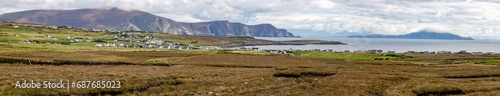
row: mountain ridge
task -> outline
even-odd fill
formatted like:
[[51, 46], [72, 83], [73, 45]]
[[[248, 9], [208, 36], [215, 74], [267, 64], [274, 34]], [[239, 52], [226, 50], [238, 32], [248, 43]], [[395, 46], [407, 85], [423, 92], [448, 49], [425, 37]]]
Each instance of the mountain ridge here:
[[242, 23], [225, 21], [193, 22], [195, 23], [178, 22], [168, 18], [162, 17], [146, 12], [138, 10], [125, 10], [114, 7], [112, 8], [82, 9], [66, 10], [32, 10], [8, 13], [0, 15], [0, 20], [18, 22], [55, 25], [94, 29], [104, 29], [120, 31], [127, 31], [131, 30], [136, 31], [148, 31], [184, 35], [216, 36], [244, 36], [267, 37], [295, 37], [293, 34], [284, 29], [279, 29], [270, 24], [247, 25]]

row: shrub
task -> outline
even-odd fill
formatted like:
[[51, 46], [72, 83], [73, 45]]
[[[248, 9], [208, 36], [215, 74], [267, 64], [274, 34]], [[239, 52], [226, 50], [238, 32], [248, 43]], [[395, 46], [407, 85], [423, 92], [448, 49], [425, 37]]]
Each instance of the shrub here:
[[61, 45], [71, 45], [71, 43], [69, 42], [60, 42]]
[[93, 40], [93, 42], [107, 42], [105, 40], [99, 39], [95, 39], [97, 40]]

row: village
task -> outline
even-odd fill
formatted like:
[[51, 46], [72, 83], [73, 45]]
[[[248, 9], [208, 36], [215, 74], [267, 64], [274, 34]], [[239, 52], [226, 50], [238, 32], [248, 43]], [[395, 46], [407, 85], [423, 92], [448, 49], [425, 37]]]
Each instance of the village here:
[[[158, 38], [154, 35], [158, 33], [153, 33], [153, 35], [145, 35], [140, 32], [110, 32], [113, 34], [106, 35], [102, 37], [112, 37], [113, 42], [109, 43], [106, 43], [106, 42], [95, 44], [95, 47], [109, 47], [130, 48], [146, 48], [167, 49], [175, 49], [182, 50], [180, 49], [189, 50], [217, 50], [222, 49], [221, 47], [217, 46], [196, 46], [193, 44], [184, 44], [171, 41], [170, 40], [169, 42], [167, 38]], [[193, 43], [197, 43], [195, 42], [190, 42]]]
[[[20, 40], [19, 43], [28, 44], [52, 44], [71, 45], [71, 43], [83, 43], [88, 42], [97, 43], [93, 46], [98, 47], [105, 47], [128, 48], [148, 48], [180, 50], [219, 50], [223, 48], [216, 46], [196, 46], [192, 44], [197, 42], [191, 42], [191, 44], [184, 44], [176, 42], [170, 41], [166, 38], [160, 38], [156, 37], [157, 33], [152, 32], [136, 31], [118, 31], [108, 30], [90, 29], [78, 28], [63, 26], [53, 26], [33, 25], [25, 26], [13, 25], [9, 25], [13, 28], [28, 28], [26, 29], [42, 28], [54, 30], [61, 29], [78, 30], [82, 30], [86, 32], [105, 32], [106, 34], [101, 36], [97, 38], [89, 38], [89, 34], [85, 34], [84, 36], [68, 36], [63, 38], [59, 36], [59, 39], [57, 36], [53, 36], [53, 34], [42, 34], [42, 32], [37, 33], [43, 35], [36, 35], [28, 36], [28, 39]], [[1, 33], [0, 36], [5, 36], [20, 37], [20, 34], [13, 34]]]

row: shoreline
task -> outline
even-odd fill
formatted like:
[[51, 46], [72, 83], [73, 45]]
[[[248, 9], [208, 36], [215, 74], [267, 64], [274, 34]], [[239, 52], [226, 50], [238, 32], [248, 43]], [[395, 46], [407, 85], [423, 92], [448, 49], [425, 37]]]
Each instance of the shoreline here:
[[287, 41], [275, 41], [267, 42], [253, 43], [249, 43], [233, 44], [229, 44], [223, 45], [220, 47], [227, 48], [243, 47], [246, 46], [258, 46], [275, 45], [346, 45], [349, 43], [345, 43], [338, 41], [332, 41], [314, 40], [291, 40]]

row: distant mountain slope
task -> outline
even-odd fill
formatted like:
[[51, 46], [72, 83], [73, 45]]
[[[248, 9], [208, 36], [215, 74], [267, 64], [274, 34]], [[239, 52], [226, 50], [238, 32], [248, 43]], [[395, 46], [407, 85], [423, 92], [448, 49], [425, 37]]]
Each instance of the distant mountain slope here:
[[271, 37], [293, 37], [295, 36], [284, 29], [278, 29], [271, 24], [247, 25], [240, 23], [233, 23], [226, 21], [199, 22], [197, 23], [184, 23], [175, 21], [167, 18], [161, 17], [145, 12], [137, 10], [124, 10], [116, 8], [103, 8], [99, 9], [87, 9], [65, 10], [34, 10], [9, 13], [0, 15], [0, 20], [19, 22], [29, 23], [44, 24], [85, 28], [92, 29], [104, 29], [120, 31], [136, 30], [137, 31], [149, 31], [167, 33], [173, 34], [190, 35], [224, 36], [248, 36]]
[[208, 22], [188, 23], [180, 23], [184, 26], [196, 32], [203, 32], [199, 35], [218, 36], [247, 36], [268, 37], [293, 37], [293, 34], [288, 32], [284, 29], [278, 29], [272, 25], [270, 24], [249, 25], [247, 25], [240, 23], [234, 23], [226, 21], [211, 21], [213, 22]]
[[400, 35], [377, 35], [379, 34], [373, 35], [358, 35], [348, 36], [351, 38], [396, 38], [413, 39], [438, 39], [455, 40], [474, 40], [470, 37], [462, 37], [454, 34], [448, 33], [441, 33], [428, 31], [424, 30], [425, 31], [421, 31], [408, 34]]

